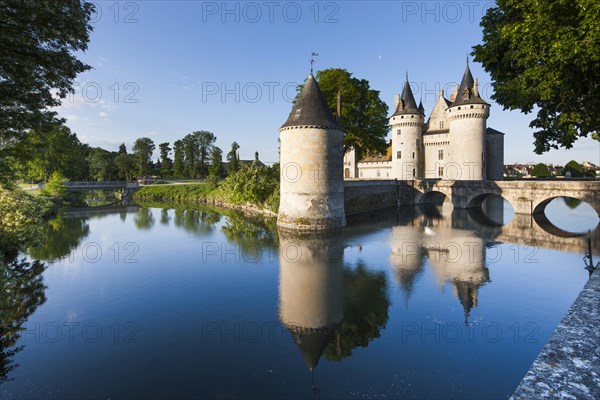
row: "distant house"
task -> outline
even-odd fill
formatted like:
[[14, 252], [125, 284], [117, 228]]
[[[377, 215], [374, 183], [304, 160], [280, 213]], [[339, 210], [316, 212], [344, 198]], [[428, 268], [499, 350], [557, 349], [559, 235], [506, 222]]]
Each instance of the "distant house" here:
[[504, 177], [509, 178], [514, 178], [529, 177], [531, 169], [533, 169], [533, 165], [521, 164], [515, 164], [504, 165]]
[[[238, 162], [240, 167], [245, 166], [249, 166], [253, 164], [254, 163], [258, 166], [266, 166], [263, 162], [259, 160], [259, 153], [255, 151], [255, 156], [254, 160], [239, 160], [238, 158]], [[228, 162], [223, 162], [223, 166], [227, 174], [228, 170]]]
[[257, 166], [266, 166], [263, 162], [259, 160], [259, 153], [257, 152], [255, 152], [255, 156], [254, 160], [239, 160], [240, 167], [241, 166], [249, 166], [253, 164], [254, 163], [256, 163]]

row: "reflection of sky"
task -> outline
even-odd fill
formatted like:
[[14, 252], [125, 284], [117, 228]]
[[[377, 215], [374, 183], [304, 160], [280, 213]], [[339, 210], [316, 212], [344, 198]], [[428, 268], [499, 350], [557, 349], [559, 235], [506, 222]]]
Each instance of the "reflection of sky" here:
[[[164, 397], [183, 396], [309, 397], [310, 378], [298, 350], [278, 320], [279, 258], [271, 245], [261, 248], [262, 258], [253, 264], [244, 259], [244, 250], [226, 238], [221, 229], [226, 223], [225, 217], [200, 235], [175, 225], [172, 209], [168, 226], [160, 223], [161, 210], [152, 209], [154, 224], [148, 229], [139, 229], [131, 212], [123, 222], [118, 214], [89, 219], [90, 233], [71, 258], [51, 265], [45, 274], [47, 302], [30, 317], [26, 327], [30, 332], [53, 321], [63, 327], [63, 336], [56, 343], [26, 335], [25, 349], [15, 357], [20, 366], [14, 373], [15, 381], [3, 385], [0, 394], [44, 398], [55, 394], [59, 397]], [[488, 267], [490, 281], [478, 287], [478, 305], [470, 311], [472, 339], [467, 334], [462, 303], [454, 296], [452, 279], [441, 282], [427, 253], [414, 267], [415, 281], [410, 297], [406, 295], [389, 256], [398, 243], [390, 243], [395, 226], [341, 232], [344, 242], [344, 267], [355, 268], [362, 261], [370, 271], [384, 271], [391, 304], [386, 328], [364, 348], [354, 348], [352, 356], [335, 363], [322, 357], [315, 374], [322, 397], [385, 396], [480, 398], [509, 396], [588, 278], [579, 254], [532, 248], [508, 243], [498, 244], [487, 250], [485, 264], [474, 269]], [[427, 226], [429, 237], [445, 237], [460, 243], [466, 232], [453, 230], [451, 223]], [[84, 339], [80, 328], [94, 322], [102, 328], [102, 336], [95, 344]], [[264, 335], [257, 340], [247, 341], [237, 326], [260, 326]], [[400, 227], [417, 241], [424, 229], [418, 222]], [[439, 333], [439, 329], [466, 329], [455, 343]], [[76, 330], [71, 344], [64, 323], [80, 323]], [[98, 248], [103, 252], [96, 262], [90, 262]], [[447, 267], [461, 271], [460, 261]], [[83, 248], [89, 248], [88, 261], [82, 256]], [[125, 264], [126, 255], [139, 262]], [[502, 335], [496, 341], [494, 331], [498, 327]], [[138, 342], [125, 343], [130, 334]], [[274, 330], [273, 340], [269, 340], [268, 329]]]
[[589, 204], [582, 202], [575, 208], [571, 208], [567, 206], [563, 198], [557, 198], [548, 204], [545, 211], [546, 215], [553, 224], [564, 230], [572, 232], [586, 232], [595, 229], [599, 222], [599, 218], [594, 210]]

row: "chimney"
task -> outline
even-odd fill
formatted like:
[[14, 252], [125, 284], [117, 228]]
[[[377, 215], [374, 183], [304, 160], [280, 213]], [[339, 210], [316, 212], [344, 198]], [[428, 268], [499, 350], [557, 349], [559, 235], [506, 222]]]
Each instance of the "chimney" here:
[[458, 93], [458, 84], [455, 84], [454, 87], [453, 93], [451, 95], [449, 100], [453, 102], [456, 98]]
[[400, 94], [396, 94], [394, 100], [394, 112], [397, 109], [400, 102]]
[[259, 161], [259, 154], [257, 150], [255, 153], [255, 161]]
[[476, 77], [474, 80], [474, 84], [473, 88], [474, 96], [477, 97], [481, 97], [479, 96], [478, 87], [478, 80]]
[[342, 122], [342, 96], [341, 91], [338, 91], [337, 98], [337, 118], [339, 123], [341, 124]]

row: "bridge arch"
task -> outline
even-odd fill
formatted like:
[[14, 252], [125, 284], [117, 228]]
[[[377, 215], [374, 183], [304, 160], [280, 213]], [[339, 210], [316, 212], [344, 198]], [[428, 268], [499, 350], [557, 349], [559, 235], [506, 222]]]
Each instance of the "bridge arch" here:
[[533, 206], [533, 210], [532, 214], [544, 214], [547, 206], [554, 200], [558, 198], [569, 197], [580, 201], [589, 205], [595, 211], [597, 216], [600, 218], [600, 210], [596, 209], [593, 204], [588, 203], [585, 198], [572, 197], [572, 196], [559, 195], [557, 196], [549, 197], [543, 200], [538, 202], [537, 204]]
[[[536, 204], [532, 206], [533, 210], [532, 214], [534, 220], [539, 226], [543, 230], [555, 236], [566, 238], [571, 238], [583, 236], [587, 234], [587, 230], [578, 232], [573, 232], [562, 228], [558, 226], [549, 219], [546, 213], [547, 206], [556, 199], [565, 198], [570, 198], [579, 201], [595, 211], [596, 217], [600, 218], [599, 210], [594, 207], [593, 204], [589, 204], [585, 199], [569, 196], [560, 195], [562, 196], [554, 196], [543, 199]], [[598, 223], [593, 227], [590, 230], [597, 228], [599, 224]]]

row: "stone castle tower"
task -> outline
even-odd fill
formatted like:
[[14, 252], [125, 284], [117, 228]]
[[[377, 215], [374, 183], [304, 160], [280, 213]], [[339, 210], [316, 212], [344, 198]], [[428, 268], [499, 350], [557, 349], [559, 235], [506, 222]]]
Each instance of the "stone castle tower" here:
[[446, 117], [449, 123], [450, 135], [450, 142], [449, 155], [458, 169], [458, 176], [454, 179], [465, 180], [486, 180], [486, 122], [490, 112], [490, 105], [479, 96], [477, 79], [474, 80], [469, 67], [467, 64], [461, 83], [453, 99], [451, 98], [452, 103], [446, 111]]
[[280, 203], [277, 223], [280, 228], [296, 230], [322, 230], [345, 226], [343, 168], [343, 144], [344, 132], [338, 120], [334, 117], [325, 100], [316, 80], [311, 72], [287, 120], [280, 129]]
[[417, 106], [409, 83], [407, 74], [405, 83], [401, 96], [396, 96], [395, 103], [395, 112], [390, 118], [390, 124], [392, 132], [392, 176], [402, 180], [421, 179], [423, 160], [422, 139], [424, 120], [424, 113], [422, 104]]

